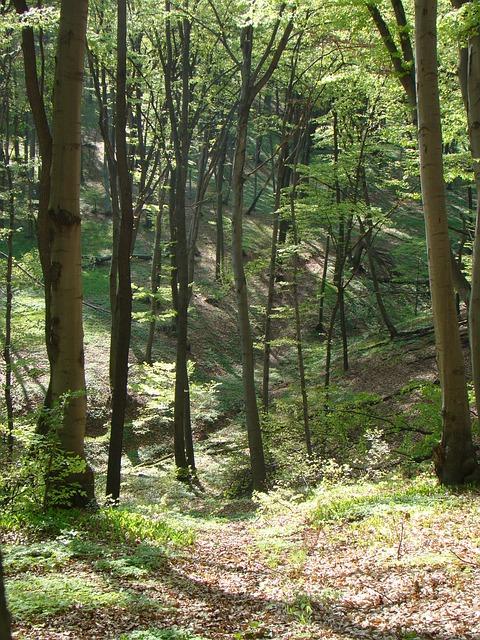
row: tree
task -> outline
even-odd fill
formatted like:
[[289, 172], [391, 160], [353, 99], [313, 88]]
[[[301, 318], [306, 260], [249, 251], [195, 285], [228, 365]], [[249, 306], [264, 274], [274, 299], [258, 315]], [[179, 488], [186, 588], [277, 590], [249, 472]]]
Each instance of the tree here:
[[116, 342], [115, 347], [114, 370], [112, 396], [112, 410], [106, 492], [112, 499], [117, 500], [120, 494], [121, 462], [126, 402], [127, 398], [128, 364], [131, 330], [132, 296], [130, 261], [132, 246], [133, 222], [132, 190], [127, 151], [127, 98], [126, 94], [127, 22], [127, 0], [119, 0], [118, 5], [117, 30], [117, 71], [115, 135], [120, 207], [120, 221], [118, 243], [118, 267], [115, 306], [113, 310]]
[[[54, 356], [49, 338], [51, 322], [50, 315], [50, 259], [49, 218], [48, 213], [50, 197], [52, 150], [52, 135], [47, 117], [47, 111], [44, 99], [42, 83], [38, 73], [37, 57], [34, 32], [32, 26], [26, 25], [22, 30], [22, 46], [25, 82], [26, 91], [37, 136], [41, 163], [39, 175], [39, 193], [38, 214], [36, 224], [38, 247], [44, 283], [45, 299], [45, 342], [50, 365], [52, 368], [52, 360]], [[19, 15], [28, 13], [29, 8], [25, 0], [14, 0], [15, 9]], [[47, 408], [52, 405], [52, 392], [50, 380], [44, 403]]]
[[449, 485], [462, 484], [478, 477], [479, 472], [472, 441], [471, 426], [463, 356], [456, 313], [450, 256], [450, 248], [443, 168], [442, 141], [437, 59], [437, 0], [415, 0], [415, 30], [420, 172], [429, 261], [430, 282], [438, 364], [442, 396], [442, 411], [443, 427], [441, 444], [435, 449], [435, 468], [441, 482]]
[[[289, 19], [278, 42], [275, 47], [275, 36], [280, 27], [280, 19], [276, 22], [272, 36], [256, 68], [252, 68], [252, 59], [254, 28], [251, 23], [241, 29], [240, 43], [242, 55], [241, 70], [241, 89], [236, 130], [235, 148], [232, 178], [232, 194], [233, 198], [232, 217], [232, 260], [238, 309], [238, 318], [242, 355], [243, 386], [253, 485], [255, 490], [264, 490], [266, 481], [266, 471], [255, 384], [255, 372], [252, 335], [249, 316], [248, 293], [243, 261], [242, 232], [244, 171], [246, 158], [248, 126], [251, 107], [255, 98], [271, 77], [288, 42], [293, 26], [293, 20]], [[263, 68], [271, 54], [269, 64]], [[285, 9], [284, 3], [281, 7], [282, 14]]]
[[[480, 196], [480, 141], [480, 35], [470, 27], [466, 46], [460, 46], [459, 55], [458, 73], [461, 91], [467, 115], [468, 133], [473, 163], [474, 176], [477, 195], [476, 226], [472, 253], [473, 255], [471, 293], [469, 303], [469, 331], [472, 366], [472, 376], [475, 393], [477, 415], [480, 415]], [[456, 9], [467, 4], [470, 9], [472, 4], [467, 0], [452, 0], [452, 4]]]
[[[84, 440], [86, 424], [86, 396], [84, 362], [82, 310], [81, 235], [80, 191], [81, 134], [80, 121], [88, 0], [80, 0], [74, 3], [64, 0], [61, 5], [53, 105], [51, 185], [48, 213], [50, 248], [49, 284], [50, 290], [50, 321], [49, 340], [51, 356], [51, 381], [52, 403], [58, 403], [65, 394], [70, 395], [64, 409], [63, 424], [57, 435], [65, 452], [84, 459]], [[83, 504], [93, 498], [93, 474], [85, 463], [87, 469], [74, 480], [80, 485], [80, 491], [75, 491], [72, 499], [74, 503]]]
[[4, 582], [3, 568], [2, 555], [0, 550], [0, 640], [11, 640], [10, 616], [7, 605]]

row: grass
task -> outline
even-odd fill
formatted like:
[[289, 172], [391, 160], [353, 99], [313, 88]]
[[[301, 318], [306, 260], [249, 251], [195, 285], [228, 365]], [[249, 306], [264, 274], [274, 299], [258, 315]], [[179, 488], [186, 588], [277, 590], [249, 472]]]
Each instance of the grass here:
[[174, 547], [190, 546], [194, 540], [194, 533], [192, 529], [176, 523], [170, 522], [159, 514], [150, 514], [146, 515], [124, 508], [105, 508], [95, 512], [86, 512], [77, 510], [29, 511], [13, 513], [4, 512], [0, 517], [0, 530], [28, 532], [32, 535], [39, 537], [46, 536], [59, 536], [66, 532], [78, 532], [91, 540], [115, 543], [135, 544], [148, 541], [158, 544]]
[[90, 610], [111, 607], [121, 607], [144, 608], [154, 604], [145, 597], [138, 596], [127, 591], [113, 590], [109, 589], [106, 583], [100, 579], [94, 579], [91, 574], [82, 575], [77, 571], [75, 575], [66, 575], [62, 573], [51, 573], [45, 576], [26, 574], [23, 578], [10, 580], [7, 585], [7, 592], [10, 610], [14, 619], [23, 622], [47, 618], [64, 612], [75, 606]]
[[311, 515], [311, 522], [316, 526], [321, 526], [327, 523], [353, 522], [376, 516], [413, 510], [418, 509], [423, 510], [431, 508], [444, 510], [455, 505], [455, 499], [448, 490], [437, 485], [433, 479], [424, 477], [409, 483], [400, 479], [392, 480], [378, 483], [368, 482], [361, 482], [354, 485], [350, 484], [345, 484], [318, 490], [314, 499]]

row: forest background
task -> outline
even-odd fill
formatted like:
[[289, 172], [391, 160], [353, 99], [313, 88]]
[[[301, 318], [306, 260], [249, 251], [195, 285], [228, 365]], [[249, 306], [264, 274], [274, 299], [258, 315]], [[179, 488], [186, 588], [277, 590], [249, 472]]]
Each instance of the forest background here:
[[[73, 606], [82, 614], [73, 623], [75, 637], [95, 637], [85, 612], [105, 608], [109, 637], [143, 626], [152, 637], [186, 637], [207, 631], [199, 618], [172, 620], [145, 585], [165, 565], [185, 562], [191, 546], [219, 535], [219, 555], [231, 544], [237, 558], [243, 543], [267, 554], [267, 566], [285, 563], [302, 583], [300, 595], [285, 594], [276, 632], [248, 606], [230, 623], [221, 615], [214, 637], [273, 637], [251, 633], [316, 633], [325, 620], [324, 602], [343, 608], [353, 597], [334, 580], [326, 596], [304, 586], [311, 556], [319, 560], [308, 536], [330, 524], [341, 537], [357, 521], [375, 531], [392, 521], [391, 531], [379, 537], [403, 563], [406, 524], [414, 514], [419, 555], [435, 527], [441, 527], [460, 559], [454, 569], [472, 568], [471, 592], [478, 577], [478, 540], [448, 527], [448, 518], [478, 517], [475, 488], [464, 493], [436, 486], [431, 469], [446, 488], [478, 482], [478, 400], [480, 396], [479, 293], [477, 213], [480, 87], [479, 6], [472, 2], [351, 2], [109, 2], [46, 2], [32, 8], [17, 0], [1, 4], [0, 194], [3, 364], [1, 518], [11, 609], [21, 637], [61, 638]], [[455, 624], [455, 637], [475, 637], [475, 605], [467, 598]], [[439, 561], [446, 607], [458, 606], [443, 548], [428, 551]], [[383, 592], [384, 619], [360, 621], [353, 637], [366, 625], [388, 635], [390, 597]], [[398, 628], [422, 637], [418, 621], [399, 607]], [[250, 519], [280, 528], [251, 541]], [[294, 549], [285, 542], [281, 521], [290, 512]], [[40, 631], [50, 606], [54, 629]], [[107, 577], [119, 584], [98, 586]]]

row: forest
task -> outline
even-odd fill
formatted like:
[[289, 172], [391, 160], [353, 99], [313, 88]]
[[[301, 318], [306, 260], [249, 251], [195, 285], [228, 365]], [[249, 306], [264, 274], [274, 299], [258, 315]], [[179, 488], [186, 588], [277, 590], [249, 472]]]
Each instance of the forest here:
[[480, 640], [480, 1], [463, 0], [0, 0], [0, 640], [349, 640]]

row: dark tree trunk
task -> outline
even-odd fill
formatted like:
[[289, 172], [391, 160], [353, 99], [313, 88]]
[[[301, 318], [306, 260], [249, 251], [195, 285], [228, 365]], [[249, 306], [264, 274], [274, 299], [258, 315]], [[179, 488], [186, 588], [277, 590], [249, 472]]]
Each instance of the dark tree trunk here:
[[[5, 377], [4, 392], [6, 415], [8, 460], [11, 464], [13, 457], [14, 436], [13, 438], [14, 421], [12, 387], [13, 377], [11, 340], [12, 318], [13, 288], [12, 278], [13, 276], [13, 241], [15, 226], [15, 208], [13, 184], [10, 166], [6, 163], [5, 168], [7, 178], [9, 222], [8, 226], [7, 247], [7, 261], [5, 278], [6, 298], [5, 321], [5, 339], [4, 343], [3, 356], [5, 364]], [[5, 155], [4, 161], [8, 163], [9, 151]]]
[[290, 205], [291, 223], [293, 235], [293, 241], [295, 249], [293, 258], [294, 262], [293, 269], [292, 288], [294, 305], [295, 327], [295, 336], [297, 348], [297, 357], [298, 369], [302, 401], [302, 409], [306, 449], [309, 459], [313, 456], [309, 415], [307, 390], [303, 352], [298, 289], [298, 261], [299, 239], [295, 207], [297, 180], [298, 182], [297, 170], [297, 166], [300, 148], [298, 143], [292, 174], [292, 187], [290, 195]]
[[[26, 91], [38, 139], [39, 153], [41, 157], [38, 189], [39, 195], [39, 201], [37, 221], [37, 240], [44, 284], [45, 300], [45, 341], [50, 367], [52, 367], [53, 355], [49, 338], [51, 321], [50, 314], [51, 301], [50, 296], [50, 245], [48, 211], [50, 196], [50, 176], [52, 156], [52, 137], [47, 118], [43, 94], [43, 81], [38, 75], [34, 32], [32, 27], [23, 27], [22, 32], [22, 48]], [[25, 0], [14, 0], [14, 5], [18, 14], [23, 14], [29, 10]], [[51, 379], [50, 379], [44, 402], [44, 408], [50, 408], [52, 398]], [[38, 428], [40, 432], [44, 432], [46, 427], [42, 418], [40, 418]]]
[[2, 555], [0, 550], [0, 640], [11, 640], [12, 637], [11, 632], [11, 620], [7, 605], [6, 597]]
[[128, 380], [128, 362], [131, 332], [132, 295], [130, 262], [132, 243], [133, 220], [132, 187], [128, 164], [126, 132], [127, 120], [126, 85], [126, 71], [127, 7], [126, 0], [118, 0], [117, 37], [117, 76], [115, 133], [121, 216], [118, 241], [118, 274], [114, 316], [116, 327], [115, 336], [116, 340], [112, 403], [111, 430], [108, 461], [106, 495], [117, 501], [120, 494], [121, 470], [121, 463]]

